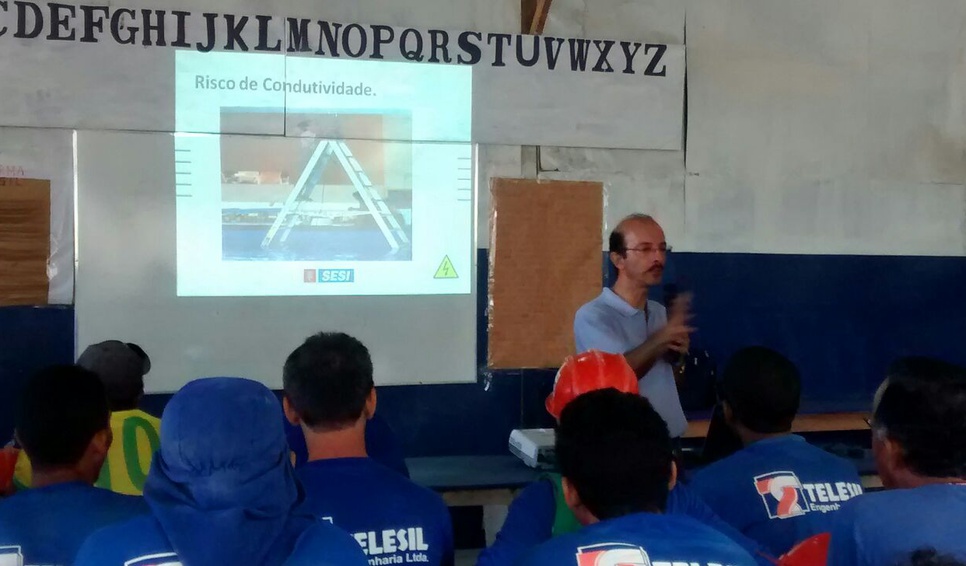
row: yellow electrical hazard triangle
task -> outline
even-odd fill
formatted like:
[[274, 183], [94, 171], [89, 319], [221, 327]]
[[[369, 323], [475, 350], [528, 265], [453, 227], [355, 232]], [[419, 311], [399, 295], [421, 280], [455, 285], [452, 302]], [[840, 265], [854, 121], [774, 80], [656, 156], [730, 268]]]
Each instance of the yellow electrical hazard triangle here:
[[444, 257], [434, 276], [434, 279], [455, 279], [459, 277], [448, 255]]

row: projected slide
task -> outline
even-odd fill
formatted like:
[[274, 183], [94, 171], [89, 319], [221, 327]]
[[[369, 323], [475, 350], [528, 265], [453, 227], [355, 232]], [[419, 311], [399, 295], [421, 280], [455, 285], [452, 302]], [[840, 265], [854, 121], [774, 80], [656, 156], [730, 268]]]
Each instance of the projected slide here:
[[[176, 80], [175, 190], [177, 201], [177, 294], [181, 296], [394, 295], [470, 293], [472, 289], [474, 166], [470, 141], [472, 70], [466, 67], [373, 61], [361, 61], [269, 55], [177, 51]], [[275, 135], [241, 135], [237, 132], [258, 132]]]

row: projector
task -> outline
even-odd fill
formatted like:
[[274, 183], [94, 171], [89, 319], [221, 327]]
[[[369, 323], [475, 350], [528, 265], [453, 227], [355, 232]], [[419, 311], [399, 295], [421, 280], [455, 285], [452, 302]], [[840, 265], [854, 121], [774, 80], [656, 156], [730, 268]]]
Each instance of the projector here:
[[554, 429], [543, 429], [517, 429], [512, 431], [509, 440], [509, 446], [510, 452], [519, 458], [529, 467], [543, 469], [551, 469], [555, 467], [554, 443], [555, 439]]

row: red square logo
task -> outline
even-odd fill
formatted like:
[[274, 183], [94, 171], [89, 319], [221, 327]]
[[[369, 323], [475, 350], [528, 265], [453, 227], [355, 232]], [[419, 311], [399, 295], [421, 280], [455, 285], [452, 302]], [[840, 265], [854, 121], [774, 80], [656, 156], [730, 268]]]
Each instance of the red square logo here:
[[317, 271], [314, 269], [304, 269], [304, 283], [317, 283]]

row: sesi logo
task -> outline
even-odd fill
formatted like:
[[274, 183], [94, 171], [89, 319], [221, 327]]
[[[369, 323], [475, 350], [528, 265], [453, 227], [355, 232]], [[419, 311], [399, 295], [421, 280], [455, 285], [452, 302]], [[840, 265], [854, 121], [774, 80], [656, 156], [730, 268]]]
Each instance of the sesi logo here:
[[317, 283], [347, 283], [354, 282], [354, 269], [318, 269]]
[[585, 547], [579, 547], [576, 554], [577, 566], [651, 566], [651, 562], [646, 552], [641, 547], [623, 543], [602, 543]]
[[763, 501], [770, 519], [784, 519], [804, 515], [808, 510], [801, 483], [794, 473], [787, 471], [782, 471], [761, 475], [754, 478], [755, 486]]

